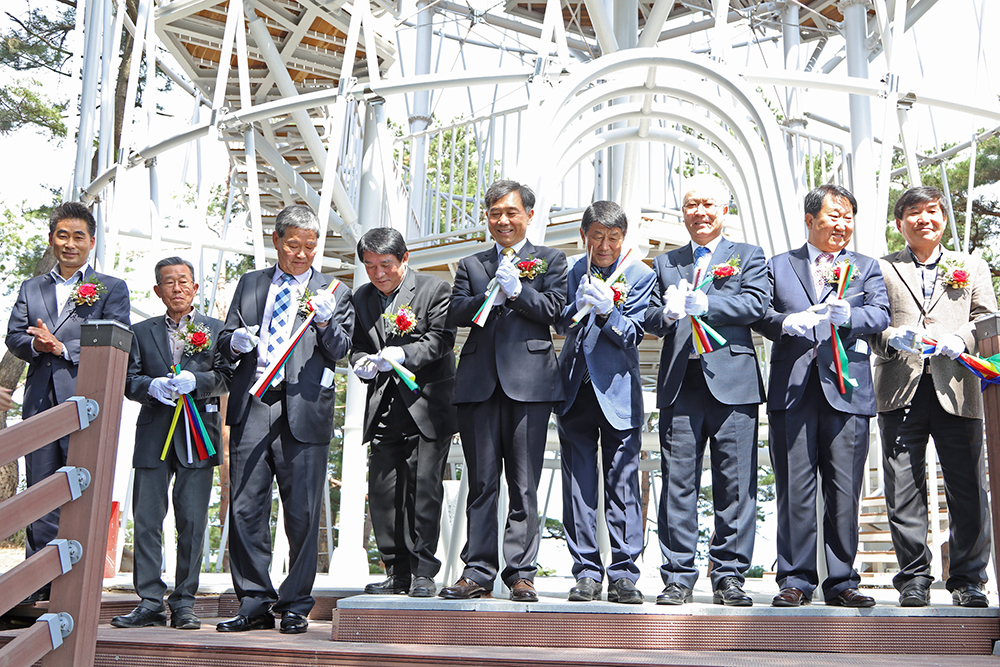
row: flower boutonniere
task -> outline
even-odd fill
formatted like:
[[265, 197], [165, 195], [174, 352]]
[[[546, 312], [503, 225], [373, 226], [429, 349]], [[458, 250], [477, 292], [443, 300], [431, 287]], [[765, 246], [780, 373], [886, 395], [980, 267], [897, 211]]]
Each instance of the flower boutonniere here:
[[[825, 283], [833, 285], [839, 284], [842, 273], [843, 273], [851, 263], [845, 260], [835, 264], [831, 263], [822, 266], [821, 270], [821, 275]], [[857, 277], [857, 271], [851, 271], [849, 281], [854, 281]]]
[[949, 258], [941, 262], [940, 269], [943, 280], [948, 287], [956, 289], [963, 289], [968, 286], [971, 277], [968, 271], [965, 267], [964, 261], [953, 258]]
[[519, 278], [525, 278], [529, 280], [533, 279], [537, 276], [546, 273], [548, 268], [548, 260], [533, 258], [529, 256], [530, 258], [517, 262], [516, 266], [520, 272]]
[[631, 287], [627, 282], [625, 276], [621, 275], [610, 287], [614, 295], [614, 306], [617, 307], [623, 305], [626, 300]]
[[716, 265], [710, 268], [711, 275], [714, 279], [718, 279], [730, 277], [740, 273], [740, 257], [738, 256], [731, 257], [727, 262]]
[[87, 282], [80, 281], [75, 285], [71, 294], [71, 298], [77, 306], [84, 305], [94, 305], [99, 299], [101, 294], [105, 293], [107, 289], [97, 278], [93, 278]]
[[300, 295], [298, 301], [298, 312], [307, 317], [313, 310], [310, 300], [315, 295], [307, 286]]
[[190, 321], [183, 327], [181, 327], [173, 334], [176, 339], [184, 343], [184, 355], [191, 356], [207, 350], [211, 347], [210, 329], [206, 325]]
[[417, 318], [408, 305], [400, 307], [395, 313], [383, 313], [382, 317], [388, 322], [387, 331], [388, 335], [393, 336], [403, 336], [411, 332], [418, 322]]

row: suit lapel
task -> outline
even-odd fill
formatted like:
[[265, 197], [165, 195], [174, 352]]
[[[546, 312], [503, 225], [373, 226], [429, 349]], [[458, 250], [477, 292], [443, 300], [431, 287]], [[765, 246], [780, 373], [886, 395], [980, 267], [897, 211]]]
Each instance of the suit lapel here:
[[[171, 369], [173, 363], [170, 346], [169, 337], [163, 317], [155, 317], [151, 332], [154, 343], [158, 350], [166, 366]], [[184, 359], [182, 354], [182, 364]]]
[[[56, 319], [54, 324], [51, 328], [51, 332], [54, 333], [74, 314], [77, 306], [72, 300], [72, 297], [68, 297], [67, 303], [63, 309], [62, 314]], [[83, 282], [90, 280], [95, 273], [92, 267], [88, 266], [83, 275]], [[107, 292], [99, 295], [99, 299], [106, 298]], [[54, 302], [55, 289], [53, 285], [52, 293]]]
[[797, 249], [789, 252], [789, 262], [794, 272], [800, 281], [805, 292], [813, 304], [818, 303], [819, 299], [815, 291], [812, 268], [809, 258], [809, 253], [805, 245]]
[[368, 334], [377, 349], [382, 349], [385, 339], [385, 319], [382, 317], [383, 311], [381, 303], [380, 291], [372, 285], [372, 287], [365, 298], [361, 300], [356, 306], [363, 308], [367, 311], [361, 321], [370, 321], [371, 324], [368, 329]]
[[897, 253], [890, 263], [893, 268], [908, 291], [913, 299], [919, 311], [924, 315], [924, 300], [922, 286], [922, 282], [909, 252], [905, 250]]
[[[58, 313], [58, 305], [56, 301], [55, 279], [50, 274], [46, 274], [43, 280], [39, 283], [39, 288], [44, 305], [48, 315], [48, 322], [54, 329], [55, 323], [59, 320]], [[29, 326], [36, 326], [37, 322], [29, 322]]]
[[[271, 267], [258, 274], [254, 292], [255, 301], [254, 308], [254, 315], [256, 318], [256, 323], [262, 326], [264, 314], [269, 288], [275, 272], [275, 268]], [[253, 323], [247, 322], [248, 326]], [[244, 314], [245, 319], [248, 314]]]
[[[712, 254], [706, 271], [706, 277], [713, 266], [724, 264], [734, 255], [735, 249], [735, 244], [723, 236]], [[714, 280], [707, 286], [706, 291], [713, 289]]]
[[[929, 311], [933, 309], [944, 295], [948, 288], [945, 282], [941, 277], [940, 272], [940, 268], [949, 255], [949, 251], [942, 250], [942, 254], [939, 261], [934, 283], [932, 293], [927, 310]], [[914, 266], [914, 271], [916, 270]]]

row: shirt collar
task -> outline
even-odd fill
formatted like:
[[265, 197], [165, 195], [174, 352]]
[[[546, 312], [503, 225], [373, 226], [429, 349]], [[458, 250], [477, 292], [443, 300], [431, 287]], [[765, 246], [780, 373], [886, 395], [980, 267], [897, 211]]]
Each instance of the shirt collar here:
[[281, 283], [282, 276], [287, 275], [290, 277], [289, 284], [298, 285], [303, 285], [307, 283], [311, 277], [312, 269], [293, 277], [291, 274], [287, 274], [277, 266], [275, 266], [275, 272], [272, 280], [272, 284], [280, 285]]
[[59, 265], [57, 264], [50, 272], [50, 273], [57, 285], [72, 282], [78, 278], [81, 282], [85, 276], [88, 269], [90, 268], [89, 261], [82, 266], [68, 279], [64, 280], [59, 272]]
[[937, 246], [934, 254], [925, 262], [920, 262], [909, 246], [907, 244], [907, 249], [916, 265], [920, 267], [935, 267], [940, 262], [943, 257], [943, 251], [940, 245]]
[[[512, 247], [513, 247], [516, 256], [519, 256], [521, 251], [527, 243], [527, 238], [524, 238]], [[496, 243], [495, 246], [498, 260], [501, 256], [500, 253], [503, 248], [504, 247]]]
[[721, 234], [703, 246], [699, 244], [692, 240], [690, 243], [692, 251], [692, 253], [695, 253], [699, 247], [704, 247], [708, 248], [710, 252], [710, 256], [714, 253], [718, 246], [721, 242], [723, 238]]
[[[810, 264], [815, 264], [818, 257], [825, 252], [817, 248], [808, 241], [806, 245], [809, 255]], [[842, 250], [835, 253], [828, 253], [833, 255], [833, 261], [836, 261], [844, 251]]]
[[194, 308], [188, 313], [180, 318], [180, 322], [174, 322], [167, 312], [164, 315], [165, 322], [168, 329], [177, 329], [186, 323], [194, 320]]

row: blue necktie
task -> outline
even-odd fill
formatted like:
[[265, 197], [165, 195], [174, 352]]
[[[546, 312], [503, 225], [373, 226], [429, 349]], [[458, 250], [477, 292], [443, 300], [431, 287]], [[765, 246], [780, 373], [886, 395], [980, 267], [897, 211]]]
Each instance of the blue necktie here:
[[[269, 333], [267, 355], [268, 366], [278, 361], [279, 351], [285, 341], [284, 332], [288, 330], [288, 320], [292, 294], [290, 283], [293, 277], [284, 273], [281, 278], [281, 286], [275, 298], [274, 305], [269, 325]], [[275, 376], [271, 384], [275, 386], [284, 379], [283, 368]]]
[[699, 270], [699, 264], [703, 258], [710, 254], [711, 251], [706, 246], [700, 246], [696, 248], [694, 255], [694, 264], [695, 272], [694, 276], [695, 284], [691, 287], [696, 288], [701, 280], [702, 276]]

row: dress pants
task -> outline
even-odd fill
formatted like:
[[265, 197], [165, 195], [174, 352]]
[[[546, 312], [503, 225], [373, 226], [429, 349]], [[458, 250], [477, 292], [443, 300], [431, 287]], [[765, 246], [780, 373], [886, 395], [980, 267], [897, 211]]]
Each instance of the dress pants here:
[[[26, 485], [30, 487], [44, 480], [66, 465], [68, 450], [69, 435], [47, 444], [36, 450], [25, 455], [25, 467]], [[56, 508], [28, 525], [26, 529], [26, 558], [47, 546], [50, 541], [57, 538], [59, 524], [60, 508]], [[40, 410], [31, 414], [24, 413], [25, 420], [57, 404], [53, 387], [50, 383], [46, 405]]]
[[816, 495], [818, 490], [817, 473], [822, 477], [824, 543], [828, 575], [823, 584], [824, 596], [828, 601], [843, 591], [860, 585], [860, 577], [853, 567], [858, 545], [860, 496], [868, 451], [869, 417], [841, 412], [830, 406], [821, 388], [817, 369], [814, 364], [798, 404], [788, 410], [769, 411], [771, 456], [774, 469], [777, 506], [777, 583], [780, 588], [795, 587], [810, 596], [818, 585]]
[[[641, 554], [643, 543], [643, 530], [639, 499], [639, 454], [641, 443], [640, 428], [617, 430], [608, 423], [590, 382], [581, 385], [571, 408], [557, 421], [561, 448], [563, 504], [563, 523], [569, 549], [573, 559], [573, 575], [577, 580], [586, 577], [602, 582], [604, 573], [597, 537], [598, 476], [603, 474], [605, 515], [611, 546], [611, 562], [607, 569], [608, 580], [615, 581], [624, 577], [635, 583], [640, 575], [634, 560]], [[602, 461], [598, 462], [598, 442]]]
[[[240, 600], [239, 614], [250, 616], [262, 614], [269, 609], [278, 614], [288, 611], [307, 616], [315, 602], [311, 594], [318, 563], [318, 534], [322, 497], [328, 461], [329, 443], [306, 443], [293, 438], [288, 425], [284, 406], [285, 392], [269, 388], [262, 399], [251, 396], [242, 419], [236, 427], [230, 453], [230, 481], [231, 487], [229, 547], [234, 588]], [[277, 593], [270, 579], [269, 569], [272, 555], [270, 524], [273, 479], [277, 481], [290, 551], [288, 572]]]
[[376, 542], [388, 576], [404, 580], [413, 576], [434, 578], [440, 568], [440, 562], [435, 555], [438, 543], [443, 495], [443, 479], [451, 437], [430, 440], [423, 437], [401, 400], [392, 395], [397, 392], [390, 386], [385, 392], [390, 405], [381, 415], [372, 439], [369, 466], [368, 500]]
[[464, 472], [469, 478], [469, 492], [467, 504], [468, 539], [461, 556], [466, 565], [463, 575], [485, 587], [491, 587], [499, 569], [498, 536], [499, 530], [497, 512], [500, 475], [505, 475], [509, 493], [509, 507], [504, 531], [503, 552], [506, 565], [500, 577], [509, 586], [521, 578], [533, 581], [537, 568], [536, 559], [540, 538], [537, 505], [537, 490], [542, 468], [551, 403], [523, 402], [508, 398], [499, 384], [489, 400], [483, 402], [457, 404], [458, 421], [466, 464]]
[[167, 587], [161, 576], [163, 560], [163, 523], [168, 507], [167, 497], [171, 478], [175, 480], [172, 495], [177, 535], [177, 554], [174, 589], [167, 601], [172, 611], [193, 606], [198, 587], [204, 539], [215, 468], [211, 466], [200, 468], [186, 468], [179, 464], [175, 451], [172, 447], [165, 461], [156, 468], [138, 468], [134, 470], [133, 497], [135, 566], [133, 576], [136, 593], [142, 599], [140, 606], [155, 612], [163, 612]]
[[928, 529], [928, 507], [926, 473], [926, 448], [929, 435], [933, 436], [944, 479], [949, 518], [949, 575], [946, 584], [949, 591], [965, 584], [985, 584], [990, 553], [990, 520], [985, 474], [982, 420], [952, 415], [942, 408], [935, 391], [932, 376], [924, 373], [910, 406], [879, 414], [879, 422], [882, 438], [886, 497], [891, 535], [900, 570], [892, 581], [899, 591], [914, 579], [928, 586], [933, 580], [931, 573], [931, 552], [927, 545]]
[[705, 444], [710, 444], [712, 490], [714, 506], [714, 531], [709, 549], [710, 571], [714, 589], [723, 577], [734, 576], [742, 581], [751, 561], [755, 536], [756, 522], [758, 406], [754, 404], [733, 406], [720, 403], [712, 394], [706, 383], [700, 359], [690, 359], [678, 397], [672, 406], [660, 410], [660, 432], [662, 487], [658, 518], [658, 534], [663, 560], [661, 575], [664, 584], [676, 583], [693, 589], [699, 574], [695, 561], [698, 536], [698, 501]]

